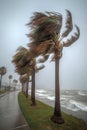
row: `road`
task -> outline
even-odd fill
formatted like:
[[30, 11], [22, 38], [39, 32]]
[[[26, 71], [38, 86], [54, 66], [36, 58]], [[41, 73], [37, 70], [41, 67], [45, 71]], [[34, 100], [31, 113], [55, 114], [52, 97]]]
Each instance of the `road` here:
[[10, 92], [3, 96], [0, 96], [0, 130], [31, 130], [28, 125], [21, 111], [19, 106], [17, 97], [18, 95], [18, 91], [14, 91], [16, 92]]

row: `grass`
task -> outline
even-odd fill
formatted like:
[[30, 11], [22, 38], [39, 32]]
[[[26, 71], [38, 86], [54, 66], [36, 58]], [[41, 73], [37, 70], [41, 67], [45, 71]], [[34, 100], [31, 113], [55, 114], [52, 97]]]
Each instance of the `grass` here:
[[63, 113], [62, 112], [63, 119], [64, 117], [65, 123], [61, 125], [59, 125], [57, 124], [52, 122], [50, 119], [50, 118], [52, 115], [54, 110], [53, 109], [53, 108], [39, 101], [36, 101], [37, 105], [35, 106], [31, 106], [30, 96], [27, 100], [26, 97], [21, 93], [19, 93], [18, 98], [19, 104], [22, 111], [28, 123], [31, 128], [31, 130], [87, 130], [87, 125], [83, 120], [79, 119], [76, 118], [71, 115], [70, 115]]
[[0, 94], [4, 94], [6, 91], [7, 90], [0, 90]]

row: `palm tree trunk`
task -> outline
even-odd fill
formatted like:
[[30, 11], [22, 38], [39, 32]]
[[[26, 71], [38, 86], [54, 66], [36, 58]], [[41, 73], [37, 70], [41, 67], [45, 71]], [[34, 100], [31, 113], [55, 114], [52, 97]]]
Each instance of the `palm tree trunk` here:
[[59, 90], [60, 92], [59, 88], [60, 90], [59, 85], [59, 59], [56, 59], [55, 62], [55, 105], [54, 114], [58, 115], [56, 116], [61, 116], [60, 103], [60, 94]]
[[9, 79], [9, 91], [11, 88], [11, 79]]
[[24, 83], [22, 83], [22, 92], [25, 93], [24, 88]]
[[11, 87], [11, 79], [9, 79], [9, 87]]
[[1, 74], [0, 83], [0, 88], [1, 90], [2, 82], [2, 76]]
[[35, 69], [33, 69], [32, 80], [31, 95], [31, 99], [32, 103], [31, 105], [35, 106], [36, 105], [35, 96]]
[[61, 115], [60, 101], [60, 94], [59, 81], [59, 58], [56, 58], [55, 63], [55, 100], [54, 113], [52, 117], [51, 118], [52, 121], [57, 123], [60, 124], [64, 123], [64, 121]]
[[0, 90], [1, 88], [1, 77], [0, 79]]
[[27, 82], [26, 85], [26, 98], [28, 98], [28, 83], [30, 82]]
[[23, 91], [23, 83], [21, 83], [22, 87], [22, 93]]

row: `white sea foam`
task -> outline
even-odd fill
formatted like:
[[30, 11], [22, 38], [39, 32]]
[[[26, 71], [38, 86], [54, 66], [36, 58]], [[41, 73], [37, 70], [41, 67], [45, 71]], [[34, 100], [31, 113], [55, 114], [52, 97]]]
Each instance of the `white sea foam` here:
[[60, 97], [60, 100], [63, 101], [67, 100], [68, 99], [64, 97]]
[[86, 111], [87, 113], [87, 103], [86, 105], [81, 102], [73, 101], [75, 100], [70, 100], [70, 103], [76, 106], [79, 110]]
[[65, 100], [61, 101], [61, 106], [70, 110], [75, 111], [81, 110], [87, 112], [87, 104], [81, 103], [83, 102], [78, 102], [74, 100], [66, 100], [64, 101]]
[[48, 96], [47, 98], [50, 100], [54, 101], [55, 99], [55, 97], [53, 96]]
[[37, 89], [36, 92], [39, 93], [48, 93], [44, 90], [42, 89]]
[[36, 95], [46, 97], [46, 95], [41, 93], [36, 93]]
[[87, 91], [79, 91], [78, 94], [82, 96], [86, 96], [87, 95]]
[[[84, 99], [84, 102], [82, 102], [83, 100], [81, 102], [81, 96], [80, 95], [84, 96], [82, 95], [86, 96], [87, 95], [87, 91], [78, 91], [78, 95], [76, 95], [77, 91], [75, 93], [72, 91], [69, 92], [69, 90], [66, 95], [66, 90], [64, 94], [64, 91], [63, 94], [60, 95], [60, 100], [61, 106], [67, 109], [74, 111], [83, 110], [81, 111], [87, 112], [87, 101], [86, 103]], [[54, 92], [52, 91], [46, 91], [42, 89], [37, 89], [36, 92], [36, 97], [41, 98], [41, 99], [46, 100], [46, 99], [50, 101], [54, 102], [55, 98]], [[77, 101], [77, 97], [79, 100], [80, 101]]]
[[61, 95], [61, 98], [69, 99], [68, 98], [70, 99], [74, 96], [70, 95]]
[[69, 104], [61, 104], [61, 106], [65, 108], [73, 111], [77, 111], [81, 109], [76, 108], [74, 105], [68, 103]]
[[48, 95], [46, 94], [40, 93], [36, 93], [36, 96], [40, 98], [44, 98], [43, 99], [48, 97]]

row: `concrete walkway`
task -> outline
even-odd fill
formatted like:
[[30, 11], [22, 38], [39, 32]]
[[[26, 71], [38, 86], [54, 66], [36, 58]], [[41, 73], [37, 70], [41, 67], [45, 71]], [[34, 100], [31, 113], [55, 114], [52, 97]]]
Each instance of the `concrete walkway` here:
[[7, 95], [1, 96], [0, 97], [0, 130], [31, 130], [28, 125], [19, 107], [18, 100], [17, 95], [18, 97], [18, 93], [16, 90], [15, 92], [11, 92], [6, 94]]

